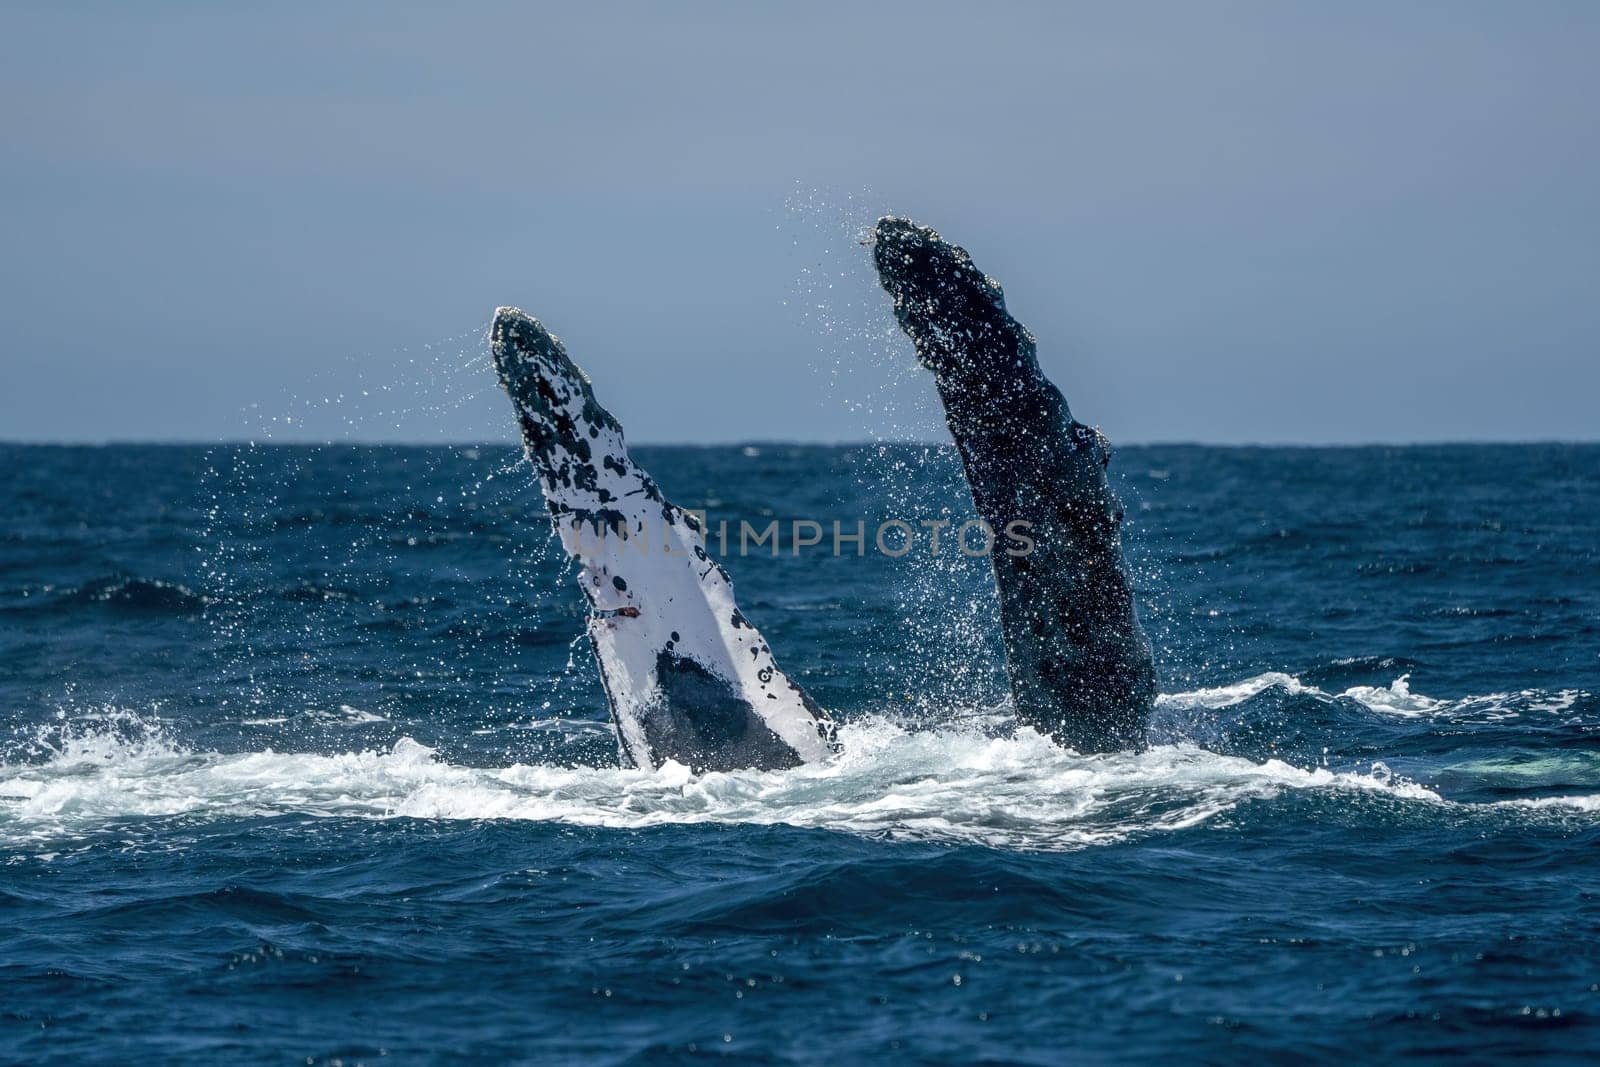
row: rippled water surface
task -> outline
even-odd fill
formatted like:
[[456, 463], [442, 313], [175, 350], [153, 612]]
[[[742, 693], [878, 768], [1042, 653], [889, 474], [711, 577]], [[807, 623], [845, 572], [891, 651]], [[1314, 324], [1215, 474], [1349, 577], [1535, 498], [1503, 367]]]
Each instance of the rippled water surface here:
[[[715, 774], [619, 769], [570, 568], [549, 537], [537, 491], [509, 448], [0, 448], [0, 1059], [354, 1062], [488, 1059], [1022, 1062], [1542, 1055], [1589, 1063], [1600, 1039], [1600, 446], [1335, 449], [1122, 448], [1113, 464], [1129, 509], [1128, 539], [1164, 691], [1144, 753], [1078, 757], [1009, 720], [986, 561], [919, 549], [899, 559], [813, 549], [725, 557], [743, 605], [791, 674], [845, 721], [839, 760], [786, 772]], [[971, 513], [950, 454], [933, 448], [637, 449], [675, 501], [732, 521], [955, 519]]]

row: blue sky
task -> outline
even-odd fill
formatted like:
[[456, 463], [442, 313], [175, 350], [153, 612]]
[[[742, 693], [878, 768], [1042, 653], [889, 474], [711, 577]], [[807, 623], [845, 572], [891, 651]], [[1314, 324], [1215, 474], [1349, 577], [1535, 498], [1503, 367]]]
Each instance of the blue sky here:
[[1078, 416], [1123, 441], [1303, 442], [1600, 437], [1600, 6], [1585, 3], [759, 4], [270, 5], [10, 3], [0, 10], [0, 440], [511, 439], [512, 422], [476, 346], [495, 305], [521, 305], [560, 333], [635, 441], [830, 440], [938, 434], [929, 384], [896, 339], [851, 227], [889, 209], [937, 226], [1000, 280]]

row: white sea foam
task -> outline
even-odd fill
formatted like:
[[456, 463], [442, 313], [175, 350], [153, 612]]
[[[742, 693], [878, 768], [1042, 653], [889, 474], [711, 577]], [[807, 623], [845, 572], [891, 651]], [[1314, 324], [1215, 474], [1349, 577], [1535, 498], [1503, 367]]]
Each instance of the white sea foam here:
[[1409, 674], [1403, 674], [1388, 686], [1354, 686], [1337, 693], [1309, 685], [1289, 673], [1266, 672], [1232, 684], [1162, 695], [1157, 706], [1179, 709], [1232, 707], [1274, 688], [1289, 694], [1306, 694], [1328, 701], [1342, 699], [1352, 701], [1375, 713], [1402, 717], [1459, 717], [1486, 721], [1508, 719], [1526, 713], [1559, 713], [1570, 709], [1577, 701], [1590, 695], [1586, 691], [1569, 688], [1557, 691], [1527, 690], [1467, 696], [1455, 699], [1438, 699], [1411, 691]]
[[[1142, 753], [1079, 757], [1026, 728], [1000, 738], [972, 725], [920, 731], [875, 718], [843, 727], [840, 758], [785, 771], [694, 774], [674, 763], [655, 771], [525, 764], [486, 768], [453, 764], [409, 737], [384, 750], [339, 753], [193, 752], [164, 739], [159, 728], [133, 729], [127, 717], [105, 727], [62, 732], [25, 759], [0, 764], [0, 846], [41, 852], [126, 819], [179, 816], [202, 820], [297, 815], [380, 819], [529, 820], [626, 829], [689, 823], [787, 824], [879, 836], [1030, 849], [1082, 847], [1196, 826], [1246, 804], [1297, 792], [1382, 796], [1398, 803], [1593, 813], [1600, 810], [1600, 795], [1459, 805], [1376, 764], [1368, 771], [1340, 771], [1216, 754], [1188, 744], [1160, 746]], [[1225, 703], [1257, 679], [1212, 695]]]
[[1516, 807], [1532, 809], [1559, 809], [1590, 813], [1600, 812], [1600, 795], [1583, 795], [1509, 799], [1498, 803], [1507, 807]]
[[[1234, 706], [1273, 688], [1280, 688], [1289, 693], [1305, 692], [1309, 689], [1293, 676], [1282, 672], [1266, 672], [1233, 684], [1162, 695], [1158, 699], [1158, 706], [1184, 708], [1202, 707], [1219, 708]], [[1311, 687], [1310, 691], [1322, 692]]]

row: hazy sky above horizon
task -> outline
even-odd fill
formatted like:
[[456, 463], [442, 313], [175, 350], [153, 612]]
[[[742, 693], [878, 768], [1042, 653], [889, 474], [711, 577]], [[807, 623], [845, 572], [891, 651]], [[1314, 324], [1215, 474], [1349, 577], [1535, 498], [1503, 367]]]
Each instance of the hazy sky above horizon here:
[[558, 331], [634, 441], [837, 440], [938, 434], [930, 384], [893, 328], [853, 228], [888, 210], [934, 224], [998, 279], [1078, 415], [1119, 441], [1326, 442], [1600, 437], [1600, 4], [1464, 3], [264, 5], [7, 3], [0, 10], [0, 192], [6, 203], [0, 270], [0, 440], [511, 439], [515, 427], [482, 353], [482, 330], [496, 304], [521, 305]]

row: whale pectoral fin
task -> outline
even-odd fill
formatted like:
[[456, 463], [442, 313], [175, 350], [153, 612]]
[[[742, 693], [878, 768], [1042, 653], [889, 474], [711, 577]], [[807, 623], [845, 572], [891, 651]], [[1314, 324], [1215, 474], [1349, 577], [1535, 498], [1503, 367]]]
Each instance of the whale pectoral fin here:
[[1017, 718], [1082, 751], [1102, 751], [1142, 745], [1144, 724], [1155, 696], [1151, 647], [1139, 625], [1118, 531], [1123, 511], [1106, 478], [1112, 448], [1102, 432], [1075, 421], [1064, 396], [1040, 371], [1034, 337], [1008, 313], [1000, 286], [976, 268], [965, 250], [944, 241], [937, 232], [904, 219], [886, 217], [877, 223], [872, 250], [883, 288], [893, 297], [896, 317], [934, 378], [977, 510], [994, 530], [1025, 520], [1034, 549], [1026, 557], [992, 554], [1008, 668]]
[[[501, 383], [515, 405], [525, 448], [566, 551], [580, 563], [578, 581], [591, 607], [589, 633], [614, 721], [628, 763], [653, 768], [672, 758], [698, 771], [788, 767], [830, 757], [831, 724], [813, 701], [772, 663], [765, 641], [737, 609], [726, 573], [706, 552], [700, 521], [665, 500], [655, 482], [629, 458], [620, 424], [595, 398], [589, 382], [554, 335], [515, 308], [497, 310], [490, 344]], [[754, 646], [766, 657], [758, 662], [748, 651]]]

